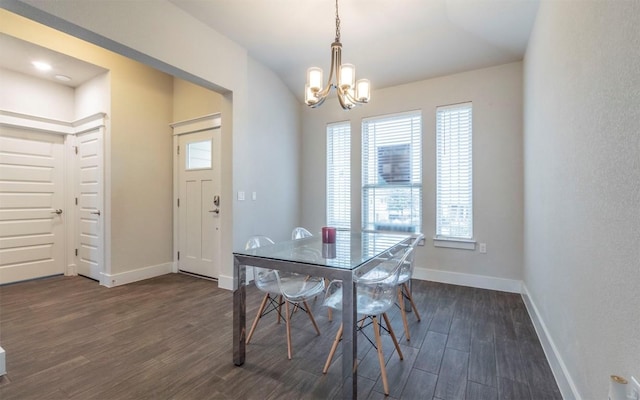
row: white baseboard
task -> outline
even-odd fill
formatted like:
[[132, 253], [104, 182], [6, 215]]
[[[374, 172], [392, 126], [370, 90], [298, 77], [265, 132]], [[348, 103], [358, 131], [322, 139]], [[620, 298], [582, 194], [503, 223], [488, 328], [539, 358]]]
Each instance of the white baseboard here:
[[5, 375], [6, 373], [6, 353], [2, 347], [0, 347], [0, 376]]
[[115, 274], [109, 274], [103, 273], [100, 282], [101, 285], [108, 287], [113, 287], [122, 285], [167, 274], [173, 272], [173, 262], [155, 265]]
[[524, 282], [522, 285], [522, 297], [526, 307], [534, 325], [535, 329], [555, 378], [563, 399], [568, 400], [582, 400], [562, 358], [535, 304], [531, 298]]
[[234, 290], [234, 281], [233, 276], [219, 275], [218, 280], [218, 287], [224, 289], [230, 290]]
[[413, 278], [421, 280], [426, 280], [450, 284], [487, 289], [515, 293], [521, 293], [522, 281], [518, 280], [509, 279], [486, 276], [430, 269], [415, 267], [413, 274]]

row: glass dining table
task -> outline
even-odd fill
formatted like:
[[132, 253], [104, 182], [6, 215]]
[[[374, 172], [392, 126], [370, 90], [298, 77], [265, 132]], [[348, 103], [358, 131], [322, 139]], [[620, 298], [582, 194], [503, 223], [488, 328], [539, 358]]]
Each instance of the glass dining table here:
[[362, 274], [373, 268], [385, 257], [385, 253], [394, 252], [397, 248], [411, 243], [412, 237], [408, 235], [384, 233], [342, 231], [338, 230], [335, 243], [329, 244], [322, 243], [320, 235], [294, 240], [287, 241], [259, 248], [234, 252], [234, 277], [235, 289], [233, 295], [233, 361], [236, 366], [244, 365], [246, 352], [246, 267], [253, 266], [275, 269], [328, 278], [329, 280], [338, 279], [343, 281], [343, 298], [342, 319], [344, 327], [342, 343], [342, 398], [357, 398], [357, 333], [356, 286], [354, 282], [354, 274]]

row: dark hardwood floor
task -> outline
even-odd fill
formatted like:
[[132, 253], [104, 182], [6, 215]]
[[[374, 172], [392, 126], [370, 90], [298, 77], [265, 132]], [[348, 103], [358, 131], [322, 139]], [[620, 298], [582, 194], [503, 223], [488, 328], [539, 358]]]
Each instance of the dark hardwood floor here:
[[[229, 291], [217, 289], [217, 283], [179, 274], [171, 274], [110, 289], [82, 277], [56, 277], [0, 287], [0, 345], [6, 350], [8, 374], [0, 379], [0, 400], [49, 399], [339, 399], [341, 391], [337, 384], [341, 369], [340, 346], [327, 375], [320, 373], [339, 324], [337, 320], [329, 322], [320, 298], [312, 304], [322, 334], [317, 337], [307, 317], [299, 311], [293, 317], [293, 360], [287, 360], [284, 324], [276, 325], [274, 314], [263, 318], [247, 350], [247, 360], [242, 368], [232, 364], [231, 342], [232, 297]], [[400, 339], [405, 360], [399, 361], [388, 333], [382, 337], [391, 391], [389, 399], [562, 399], [520, 295], [414, 280], [413, 294], [423, 320], [418, 323], [410, 313], [411, 342], [405, 341], [401, 315], [395, 307], [390, 315], [394, 329]], [[384, 399], [376, 352], [365, 339], [359, 339], [359, 399]], [[247, 321], [250, 326], [262, 296], [254, 287], [249, 287]]]

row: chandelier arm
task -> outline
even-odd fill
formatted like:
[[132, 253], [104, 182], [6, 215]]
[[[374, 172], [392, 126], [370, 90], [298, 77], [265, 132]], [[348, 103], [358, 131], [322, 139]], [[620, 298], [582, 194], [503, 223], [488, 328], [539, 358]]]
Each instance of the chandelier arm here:
[[337, 95], [339, 103], [343, 109], [348, 110], [352, 109], [355, 105], [352, 101], [351, 103], [350, 97], [348, 94], [348, 90], [338, 87], [337, 90]]
[[357, 99], [348, 91], [344, 91], [344, 95], [350, 102], [358, 104], [366, 104], [367, 102]]
[[[327, 97], [332, 88], [338, 88], [340, 76], [341, 49], [341, 43], [337, 42], [334, 42], [331, 47], [332, 50], [331, 55], [330, 71], [326, 86], [317, 92], [314, 96], [318, 99], [323, 99]], [[335, 83], [333, 82], [335, 77]]]

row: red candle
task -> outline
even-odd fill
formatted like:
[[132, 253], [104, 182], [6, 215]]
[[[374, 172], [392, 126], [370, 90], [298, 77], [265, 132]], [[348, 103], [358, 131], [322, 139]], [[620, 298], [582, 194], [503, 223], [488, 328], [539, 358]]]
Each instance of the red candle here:
[[322, 230], [322, 239], [323, 243], [335, 243], [336, 239], [336, 228], [332, 227], [323, 227]]

